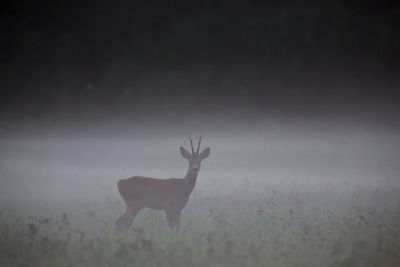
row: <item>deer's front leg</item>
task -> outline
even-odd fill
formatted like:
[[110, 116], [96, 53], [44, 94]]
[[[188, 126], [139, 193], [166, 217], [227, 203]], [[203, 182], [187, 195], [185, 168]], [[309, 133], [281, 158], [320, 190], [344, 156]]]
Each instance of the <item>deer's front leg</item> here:
[[179, 230], [180, 228], [180, 219], [182, 210], [176, 210], [175, 213], [175, 223], [174, 225], [176, 230]]
[[166, 218], [167, 216], [168, 225], [170, 229], [174, 229], [178, 230], [179, 229], [179, 225], [181, 210], [175, 209], [167, 209], [169, 210], [165, 210]]
[[170, 229], [173, 229], [174, 223], [173, 212], [174, 211], [170, 209], [166, 209], [165, 212], [166, 217], [167, 219], [168, 225]]

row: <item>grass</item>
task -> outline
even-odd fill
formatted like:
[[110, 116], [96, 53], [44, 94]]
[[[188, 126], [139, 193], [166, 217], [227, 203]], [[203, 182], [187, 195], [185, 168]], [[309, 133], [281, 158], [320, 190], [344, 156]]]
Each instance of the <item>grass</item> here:
[[182, 229], [178, 232], [168, 230], [163, 212], [148, 210], [143, 210], [136, 219], [133, 228], [122, 234], [116, 234], [113, 230], [113, 224], [124, 208], [118, 198], [111, 198], [96, 203], [76, 200], [69, 203], [60, 203], [2, 204], [0, 218], [0, 266], [267, 266], [398, 266], [400, 262], [400, 207], [396, 203], [399, 193], [397, 189], [377, 190], [349, 190], [333, 195], [327, 192], [311, 196], [306, 190], [302, 190], [293, 195], [293, 189], [285, 192], [278, 188], [259, 196], [229, 196], [213, 197], [195, 193], [183, 214]]

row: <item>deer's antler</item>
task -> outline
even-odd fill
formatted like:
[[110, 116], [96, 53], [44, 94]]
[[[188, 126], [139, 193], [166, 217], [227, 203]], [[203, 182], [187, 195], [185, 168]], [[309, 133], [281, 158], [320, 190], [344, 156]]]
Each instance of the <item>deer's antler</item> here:
[[189, 135], [190, 144], [191, 144], [192, 155], [194, 155], [194, 151], [193, 142], [191, 136]]
[[197, 149], [196, 153], [198, 156], [200, 147], [202, 137], [200, 134], [200, 136]]

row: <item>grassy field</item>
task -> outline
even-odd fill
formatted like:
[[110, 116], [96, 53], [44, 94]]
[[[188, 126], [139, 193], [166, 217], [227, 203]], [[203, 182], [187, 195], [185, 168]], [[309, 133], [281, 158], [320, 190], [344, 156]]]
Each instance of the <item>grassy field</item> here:
[[116, 191], [115, 181], [136, 174], [160, 177], [183, 176], [186, 164], [177, 151], [178, 145], [186, 145], [186, 140], [172, 134], [166, 137], [96, 137], [48, 135], [34, 136], [15, 136], [1, 140], [0, 266], [400, 266], [400, 204], [398, 134], [354, 132], [319, 133], [307, 134], [292, 131], [287, 135], [271, 130], [267, 133], [230, 135], [207, 134], [203, 142], [211, 147], [211, 157], [203, 162], [197, 185], [182, 215], [181, 231], [169, 231], [163, 211], [141, 210], [130, 231], [120, 234], [114, 233], [113, 224], [125, 208]]
[[[119, 201], [110, 200], [104, 203], [74, 202], [67, 204], [57, 203], [37, 205], [2, 205], [0, 220], [0, 266], [209, 266], [397, 266], [400, 262], [400, 208], [395, 209], [393, 198], [398, 198], [400, 191], [394, 190], [367, 192], [352, 192], [358, 203], [341, 193], [335, 204], [327, 203], [328, 199], [321, 195], [325, 203], [320, 203], [317, 195], [313, 201], [302, 199], [299, 195], [284, 200], [276, 196], [281, 192], [277, 189], [264, 199], [206, 198], [195, 194], [183, 215], [182, 228], [179, 232], [168, 230], [163, 213], [144, 209], [135, 221], [133, 229], [123, 234], [114, 233], [113, 224], [122, 209]], [[353, 202], [342, 206], [347, 201]]]

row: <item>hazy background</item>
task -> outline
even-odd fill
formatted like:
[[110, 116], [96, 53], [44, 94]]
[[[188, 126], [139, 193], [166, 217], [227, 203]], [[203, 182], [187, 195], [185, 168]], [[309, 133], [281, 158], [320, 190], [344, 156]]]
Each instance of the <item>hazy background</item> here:
[[340, 1], [308, 1], [300, 3], [289, 1], [150, 1], [141, 2], [117, 1], [110, 2], [72, 1], [57, 3], [50, 1], [15, 1], [8, 3], [1, 12], [0, 55], [1, 59], [0, 128], [0, 197], [2, 201], [35, 200], [64, 201], [78, 199], [118, 198], [115, 183], [118, 179], [136, 175], [144, 175], [165, 178], [185, 175], [187, 164], [178, 152], [178, 146], [188, 146], [187, 134], [203, 135], [204, 146], [211, 146], [211, 156], [203, 164], [195, 194], [234, 195], [240, 193], [251, 196], [269, 193], [274, 185], [296, 184], [314, 191], [363, 186], [372, 188], [398, 186], [400, 153], [399, 149], [400, 19], [400, 5], [395, 1], [365, 1], [362, 5]]
[[[141, 123], [127, 121], [123, 123], [112, 121], [79, 124], [75, 122], [51, 122], [7, 126], [3, 122], [1, 140], [1, 177], [0, 198], [3, 203], [37, 202], [55, 204], [85, 201], [121, 201], [121, 210], [124, 206], [117, 193], [116, 184], [117, 179], [138, 175], [162, 178], [183, 177], [186, 172], [187, 162], [179, 153], [178, 146], [189, 147], [186, 132], [199, 132], [203, 133], [203, 147], [211, 146], [211, 156], [204, 161], [194, 193], [195, 198], [214, 197], [240, 199], [267, 199], [278, 192], [278, 196], [286, 195], [294, 197], [292, 190], [299, 190], [302, 197], [341, 201], [350, 198], [355, 191], [372, 193], [377, 190], [399, 190], [399, 145], [400, 137], [398, 129], [383, 127], [378, 124], [351, 121], [287, 121], [256, 118], [248, 118], [251, 122], [240, 119], [224, 123], [197, 119], [188, 123], [158, 122], [156, 117], [153, 122]], [[397, 197], [391, 200], [399, 203]], [[328, 196], [334, 194], [333, 200]]]

